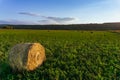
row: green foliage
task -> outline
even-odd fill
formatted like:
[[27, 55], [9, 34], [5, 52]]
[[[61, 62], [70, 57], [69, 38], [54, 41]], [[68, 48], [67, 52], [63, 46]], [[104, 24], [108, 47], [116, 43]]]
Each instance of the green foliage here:
[[4, 26], [3, 29], [13, 29], [13, 26]]
[[[115, 33], [104, 31], [58, 31], [54, 31], [48, 30], [50, 31], [45, 30], [41, 31], [42, 30], [0, 30], [0, 80], [83, 80], [81, 79], [90, 80], [115, 80], [120, 79], [120, 37], [119, 33]], [[25, 43], [28, 42], [39, 42], [45, 47], [47, 59], [45, 63], [34, 71], [30, 72], [25, 71], [21, 72], [13, 72], [9, 66], [7, 62], [8, 53], [12, 46], [13, 46], [18, 43]]]

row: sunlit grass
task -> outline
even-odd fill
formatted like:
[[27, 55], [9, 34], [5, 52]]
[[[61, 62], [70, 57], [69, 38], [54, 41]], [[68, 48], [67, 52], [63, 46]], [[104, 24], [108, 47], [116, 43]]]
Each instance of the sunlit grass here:
[[[69, 31], [63, 30], [65, 31], [45, 30], [0, 30], [0, 75], [0, 79], [7, 80], [17, 80], [15, 79], [28, 80], [30, 79], [35, 80], [71, 80], [69, 79], [76, 80], [83, 79], [88, 80], [93, 79], [91, 80], [98, 79], [120, 79], [120, 37], [119, 33], [115, 33], [108, 31]], [[46, 61], [43, 65], [34, 71], [32, 72], [28, 72], [24, 71], [20, 73], [19, 72], [13, 73], [7, 62], [7, 55], [12, 46], [19, 43], [25, 43], [28, 42], [39, 42], [45, 47], [46, 51], [47, 60]]]

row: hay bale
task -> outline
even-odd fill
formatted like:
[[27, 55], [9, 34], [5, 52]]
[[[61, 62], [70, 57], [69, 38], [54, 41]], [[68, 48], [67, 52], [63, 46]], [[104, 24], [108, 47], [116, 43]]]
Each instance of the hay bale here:
[[10, 66], [11, 66], [13, 70], [17, 70], [20, 71], [25, 70], [30, 71], [35, 69], [43, 63], [43, 61], [45, 61], [46, 60], [45, 51], [44, 47], [40, 44], [38, 43], [24, 43], [22, 44], [18, 44], [13, 47], [10, 52], [8, 57]]

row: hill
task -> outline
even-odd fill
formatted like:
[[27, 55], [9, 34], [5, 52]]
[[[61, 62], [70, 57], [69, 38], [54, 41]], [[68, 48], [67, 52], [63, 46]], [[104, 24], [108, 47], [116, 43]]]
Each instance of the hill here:
[[[48, 30], [120, 30], [120, 23], [104, 23], [102, 24], [76, 24], [62, 25], [9, 25], [7, 26], [11, 26], [15, 29], [33, 29]], [[4, 27], [4, 29], [6, 25], [1, 25], [1, 29], [2, 28]]]

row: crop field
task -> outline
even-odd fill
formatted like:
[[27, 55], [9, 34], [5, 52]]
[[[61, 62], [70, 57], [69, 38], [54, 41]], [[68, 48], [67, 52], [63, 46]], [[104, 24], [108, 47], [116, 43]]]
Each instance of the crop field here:
[[[107, 31], [77, 31], [57, 30], [59, 31], [51, 30], [0, 30], [0, 80], [120, 80], [120, 33]], [[13, 72], [8, 63], [8, 54], [10, 50], [15, 44], [22, 43], [29, 43], [31, 42], [38, 42], [42, 44], [45, 48], [47, 58], [43, 65], [38, 68], [34, 71], [26, 72], [28, 71], [18, 72]]]

